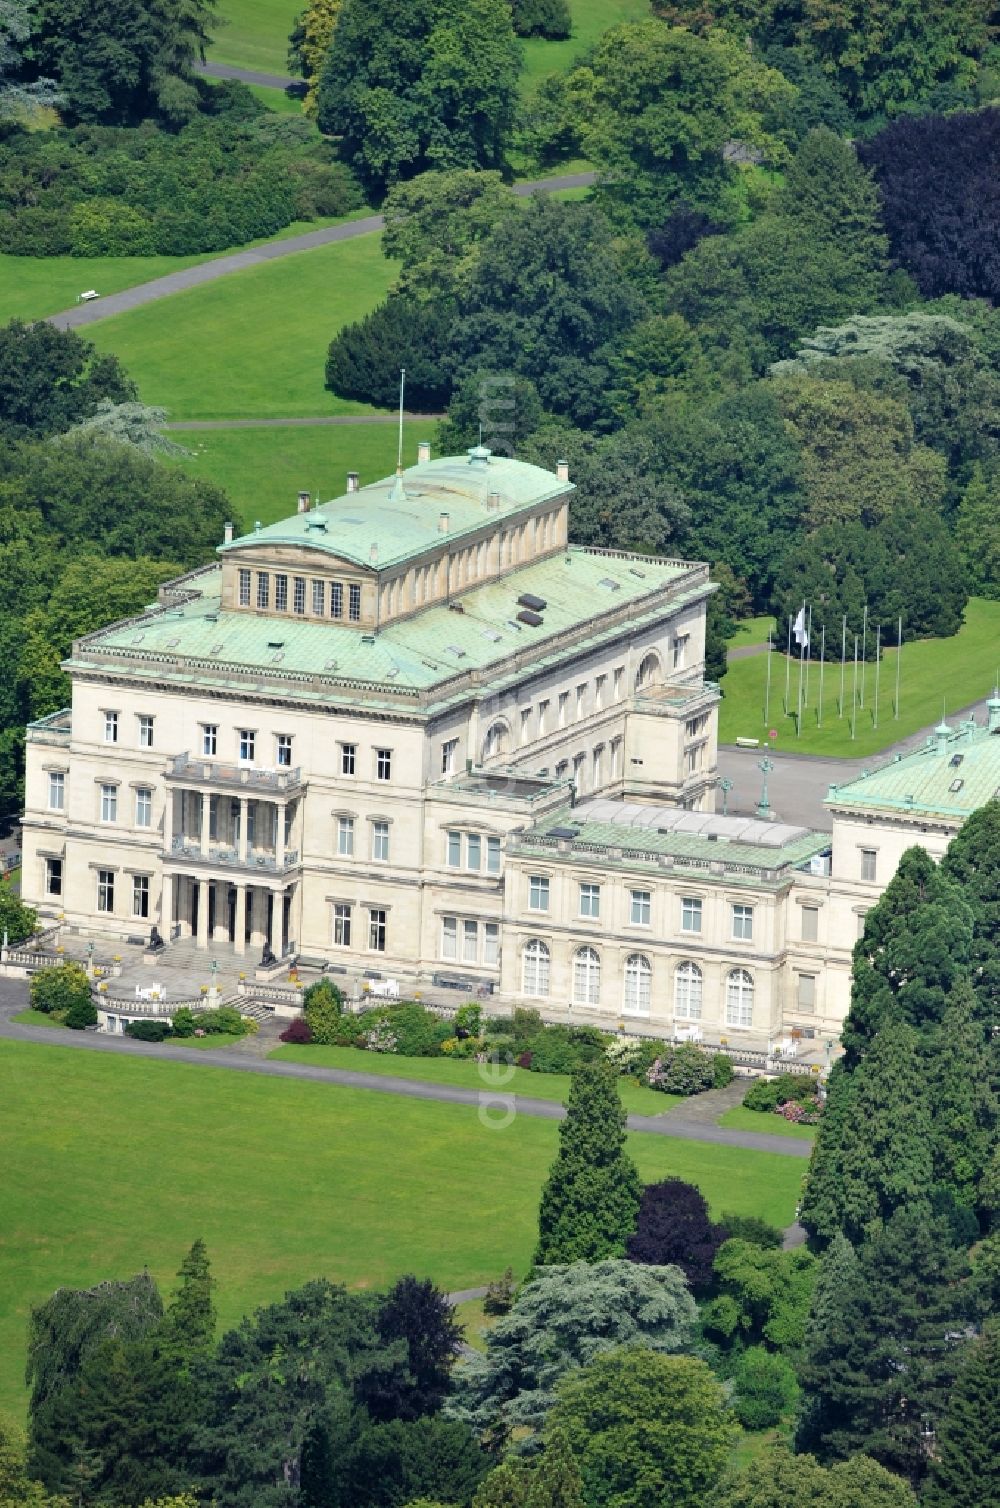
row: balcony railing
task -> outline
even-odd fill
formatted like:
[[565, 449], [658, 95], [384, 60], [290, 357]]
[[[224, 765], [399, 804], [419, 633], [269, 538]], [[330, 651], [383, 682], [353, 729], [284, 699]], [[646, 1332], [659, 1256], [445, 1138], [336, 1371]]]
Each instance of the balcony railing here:
[[[189, 859], [196, 862], [270, 873], [278, 873], [279, 869], [275, 852], [249, 846], [245, 858], [241, 857], [238, 847], [210, 842], [204, 850], [199, 839], [180, 835], [174, 835], [168, 852], [164, 854], [164, 858]], [[280, 868], [280, 873], [297, 866], [299, 859], [299, 850], [285, 849], [284, 861]]]
[[46, 717], [27, 725], [27, 739], [31, 742], [64, 747], [69, 745], [72, 731], [72, 710], [67, 708], [53, 713]]
[[168, 760], [166, 778], [190, 783], [242, 788], [257, 792], [281, 793], [288, 792], [302, 785], [301, 767], [285, 769], [259, 769], [250, 765], [234, 764], [194, 757], [189, 753], [183, 753]]

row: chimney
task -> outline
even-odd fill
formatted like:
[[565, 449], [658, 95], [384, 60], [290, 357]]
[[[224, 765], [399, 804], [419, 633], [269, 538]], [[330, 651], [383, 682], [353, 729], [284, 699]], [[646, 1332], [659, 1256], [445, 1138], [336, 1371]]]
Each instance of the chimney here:
[[989, 733], [1000, 733], [1000, 688], [994, 687], [993, 695], [987, 702], [987, 728]]
[[426, 441], [418, 441], [417, 457], [417, 461], [420, 465], [428, 463], [431, 458], [431, 447], [430, 442]]
[[556, 471], [557, 479], [561, 482], [569, 482], [569, 470], [568, 461], [564, 459], [558, 459], [556, 465]]
[[300, 514], [308, 512], [310, 504], [310, 492], [299, 490], [297, 497], [297, 512]]
[[934, 732], [936, 737], [938, 753], [943, 754], [947, 751], [948, 744], [952, 734], [952, 730], [943, 717], [941, 723], [935, 728]]
[[373, 565], [377, 565], [379, 556], [379, 550], [377, 542], [373, 542], [370, 546], [370, 563]]
[[438, 528], [439, 534], [446, 534], [449, 532], [450, 520], [448, 512], [444, 511], [439, 513]]
[[487, 495], [487, 512], [494, 512], [499, 511], [500, 507], [500, 495], [499, 491], [490, 491]]
[[357, 492], [359, 489], [359, 472], [352, 471], [347, 473], [347, 490], [348, 494]]
[[224, 525], [224, 544], [231, 544], [234, 536], [234, 523], [228, 520]]
[[254, 532], [259, 534], [262, 528], [262, 524], [260, 520], [255, 520], [254, 527]]

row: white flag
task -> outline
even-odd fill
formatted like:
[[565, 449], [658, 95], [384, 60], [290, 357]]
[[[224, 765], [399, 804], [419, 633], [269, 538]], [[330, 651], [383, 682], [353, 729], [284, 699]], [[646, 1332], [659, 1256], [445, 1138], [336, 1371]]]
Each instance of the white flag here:
[[809, 649], [809, 639], [806, 627], [805, 607], [803, 606], [800, 610], [793, 626], [793, 632], [797, 645], [801, 648]]

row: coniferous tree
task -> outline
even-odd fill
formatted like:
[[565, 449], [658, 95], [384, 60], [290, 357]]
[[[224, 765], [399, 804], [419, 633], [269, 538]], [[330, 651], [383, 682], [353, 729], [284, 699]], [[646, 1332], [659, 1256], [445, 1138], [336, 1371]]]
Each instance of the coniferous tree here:
[[641, 1193], [639, 1174], [625, 1150], [625, 1112], [618, 1094], [617, 1075], [605, 1061], [585, 1064], [573, 1075], [566, 1116], [559, 1129], [560, 1147], [542, 1194], [539, 1217], [539, 1239], [534, 1261], [539, 1264], [591, 1261], [623, 1256], [626, 1241], [634, 1229]]
[[190, 1358], [210, 1350], [214, 1339], [216, 1320], [216, 1313], [212, 1297], [215, 1281], [211, 1274], [206, 1243], [200, 1238], [193, 1243], [178, 1272], [179, 1285], [175, 1292], [165, 1320], [165, 1336], [169, 1345], [185, 1358]]
[[544, 1451], [537, 1463], [530, 1480], [526, 1501], [526, 1508], [584, 1508], [583, 1483], [579, 1469], [563, 1430], [555, 1426], [547, 1435]]
[[1000, 1502], [1000, 1328], [994, 1323], [970, 1346], [963, 1366], [951, 1395], [946, 1414], [937, 1435], [935, 1456], [928, 1485], [922, 1499], [925, 1508], [980, 1508], [983, 1504]]
[[841, 1230], [843, 1199], [843, 1162], [846, 1150], [856, 1130], [855, 1112], [856, 1085], [854, 1076], [847, 1068], [843, 1059], [833, 1065], [828, 1079], [826, 1104], [819, 1124], [799, 1212], [799, 1220], [812, 1236], [828, 1242]]
[[987, 1046], [982, 1024], [974, 1018], [976, 999], [971, 985], [964, 981], [956, 985], [944, 1015], [935, 1051], [928, 1068], [933, 1127], [934, 1174], [936, 1183], [949, 1189], [956, 1203], [970, 1209], [976, 1207], [995, 1134], [997, 1103], [991, 1090]]
[[842, 1350], [845, 1339], [842, 1327], [849, 1299], [857, 1284], [858, 1261], [855, 1249], [843, 1234], [838, 1231], [824, 1253], [809, 1313], [799, 1375], [804, 1391], [801, 1398], [796, 1429], [796, 1449], [801, 1452], [809, 1451], [829, 1430], [832, 1421], [824, 1414], [824, 1396], [818, 1391], [819, 1383], [827, 1375], [831, 1358]]
[[977, 996], [979, 1013], [990, 1029], [1000, 1026], [1000, 800], [993, 799], [971, 814], [951, 842], [941, 862], [941, 871], [961, 888], [963, 897], [972, 910], [973, 924], [970, 974]]

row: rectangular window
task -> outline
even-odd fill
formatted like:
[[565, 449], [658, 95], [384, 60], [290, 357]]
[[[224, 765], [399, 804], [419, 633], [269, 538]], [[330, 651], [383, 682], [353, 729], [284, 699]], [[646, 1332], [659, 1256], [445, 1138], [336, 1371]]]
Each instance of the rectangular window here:
[[258, 609], [267, 609], [269, 605], [270, 591], [270, 578], [268, 573], [264, 572], [257, 573], [257, 605]]
[[369, 950], [383, 953], [386, 949], [386, 911], [382, 909], [369, 909]]
[[65, 785], [66, 777], [64, 772], [49, 772], [48, 781], [48, 809], [55, 811], [63, 811], [65, 807]]
[[349, 620], [352, 622], [360, 622], [361, 618], [361, 588], [359, 584], [349, 584]]
[[466, 860], [467, 868], [478, 871], [481, 867], [482, 849], [482, 840], [478, 834], [469, 834], [467, 838], [467, 853]]
[[337, 822], [337, 848], [338, 856], [345, 857], [351, 857], [354, 853], [354, 818], [347, 816], [340, 816]]
[[547, 699], [539, 702], [538, 709], [538, 737], [544, 736], [547, 731], [547, 725], [549, 709], [549, 702]]
[[341, 746], [341, 775], [354, 776], [356, 768], [356, 745], [352, 743], [345, 743]]
[[611, 744], [611, 778], [616, 779], [619, 775], [621, 771], [622, 738], [615, 738]]
[[686, 751], [685, 758], [685, 772], [688, 776], [699, 772], [702, 768], [704, 745], [700, 743]]
[[579, 914], [582, 918], [599, 919], [600, 915], [600, 885], [593, 883], [581, 883], [579, 889]]
[[63, 883], [63, 860], [55, 858], [45, 858], [45, 895], [52, 897], [58, 897], [62, 895]]
[[288, 578], [286, 574], [276, 574], [275, 579], [275, 609], [282, 612], [287, 611], [288, 605]]
[[102, 822], [113, 823], [117, 821], [117, 815], [118, 795], [117, 786], [113, 784], [101, 784], [101, 790], [100, 809]]
[[616, 667], [613, 672], [613, 694], [616, 701], [622, 697], [624, 674], [624, 667]]
[[442, 756], [441, 771], [443, 775], [452, 775], [455, 771], [456, 760], [458, 745], [458, 738], [445, 741], [442, 746]]
[[278, 767], [290, 768], [292, 763], [292, 737], [288, 735], [276, 735], [276, 761]]
[[251, 573], [249, 569], [239, 569], [238, 574], [238, 599], [240, 607], [249, 607], [251, 600]]
[[800, 910], [801, 916], [800, 922], [801, 932], [801, 940], [815, 943], [818, 939], [818, 927], [819, 907], [802, 906]]
[[484, 923], [483, 964], [492, 967], [496, 967], [499, 961], [499, 925], [495, 923]]
[[151, 788], [143, 787], [137, 787], [135, 793], [135, 826], [148, 828], [152, 826], [153, 792]]
[[443, 959], [450, 961], [456, 961], [458, 956], [458, 918], [445, 916], [442, 921], [441, 955]]
[[877, 851], [868, 849], [861, 849], [861, 877], [864, 882], [876, 882]]
[[684, 669], [686, 661], [690, 635], [685, 634], [675, 636], [673, 641], [672, 652], [672, 664], [674, 670]]
[[753, 935], [753, 907], [748, 905], [734, 904], [732, 908], [732, 939], [738, 941], [752, 941]]
[[476, 964], [478, 957], [478, 925], [475, 921], [467, 920], [463, 922], [463, 943], [462, 962]]
[[630, 890], [630, 924], [646, 926], [651, 925], [651, 892], [644, 890]]
[[385, 782], [391, 780], [392, 750], [381, 748], [375, 750], [376, 779]]
[[140, 875], [134, 875], [133, 880], [132, 909], [133, 918], [148, 919], [150, 912], [150, 884], [148, 876]]
[[202, 750], [203, 756], [213, 757], [217, 754], [218, 734], [218, 725], [202, 725]]
[[867, 912], [862, 911], [857, 913], [857, 936], [860, 941], [864, 935]]
[[698, 898], [684, 897], [682, 901], [682, 910], [681, 931], [687, 933], [701, 933], [702, 927], [702, 901]]
[[105, 914], [112, 913], [114, 909], [114, 871], [101, 869], [97, 873], [97, 911]]
[[331, 585], [331, 616], [336, 619], [342, 619], [343, 615], [343, 585], [339, 582], [333, 582]]
[[245, 764], [253, 763], [255, 756], [255, 733], [251, 730], [240, 730], [238, 736], [239, 758], [240, 763]]
[[451, 831], [447, 832], [447, 867], [461, 867], [462, 836], [460, 832]]
[[603, 674], [597, 676], [595, 680], [595, 707], [600, 709], [604, 704], [607, 676]]
[[488, 837], [486, 847], [486, 868], [488, 873], [499, 873], [501, 868], [501, 841], [499, 837]]
[[340, 947], [351, 947], [352, 908], [349, 904], [335, 903], [333, 909], [333, 945]]
[[576, 685], [576, 717], [579, 719], [584, 715], [586, 694], [586, 683]]
[[530, 731], [531, 708], [526, 708], [520, 710], [520, 742], [522, 745], [528, 742]]
[[599, 787], [602, 781], [603, 757], [604, 748], [602, 744], [594, 749], [592, 755], [592, 786], [595, 790]]
[[306, 594], [306, 582], [304, 578], [297, 576], [293, 578], [293, 610], [295, 614], [302, 615], [305, 613]]
[[558, 694], [557, 713], [558, 727], [563, 729], [566, 725], [566, 712], [568, 701], [569, 693], [564, 691]]
[[529, 877], [529, 910], [547, 912], [549, 908], [550, 884], [548, 877], [534, 875]]
[[117, 744], [119, 732], [119, 715], [117, 711], [104, 711], [104, 742], [108, 744]]
[[145, 749], [152, 749], [154, 740], [154, 719], [152, 715], [140, 714], [138, 718], [138, 725], [139, 747]]
[[325, 582], [318, 580], [313, 580], [312, 585], [312, 614], [319, 616], [325, 616]]
[[816, 995], [816, 976], [809, 974], [798, 974], [797, 979], [797, 1008], [804, 1012], [811, 1012], [815, 1011]]
[[372, 859], [381, 862], [386, 862], [389, 858], [389, 823], [385, 821], [373, 821], [372, 826]]

